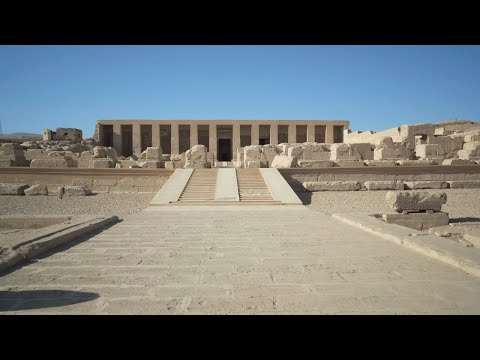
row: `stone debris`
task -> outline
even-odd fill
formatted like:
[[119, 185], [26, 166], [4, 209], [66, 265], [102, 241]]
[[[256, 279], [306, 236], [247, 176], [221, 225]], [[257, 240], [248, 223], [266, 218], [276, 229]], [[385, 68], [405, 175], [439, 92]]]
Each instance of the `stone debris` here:
[[405, 182], [406, 186], [411, 190], [424, 189], [443, 189], [448, 188], [448, 183], [443, 181], [413, 181], [411, 182]]
[[48, 195], [48, 187], [45, 185], [40, 184], [36, 184], [24, 190], [25, 195], [29, 196], [38, 195]]
[[97, 159], [91, 159], [89, 162], [89, 168], [114, 168], [115, 164], [113, 160], [109, 159], [101, 159], [95, 158]]
[[447, 200], [447, 195], [443, 192], [433, 192], [435, 193], [428, 192], [406, 191], [397, 192], [389, 191], [386, 195], [386, 202], [392, 209], [398, 212], [409, 211], [417, 211], [421, 210], [426, 211], [440, 211], [443, 204], [445, 204]]
[[320, 181], [316, 182], [303, 182], [303, 186], [306, 190], [311, 192], [318, 191], [357, 191], [361, 189], [361, 184], [357, 181]]
[[72, 185], [70, 186], [65, 186], [64, 189], [64, 195], [67, 196], [87, 196], [92, 194], [92, 192], [88, 187], [84, 186], [76, 186]]
[[368, 190], [404, 190], [404, 183], [400, 181], [399, 182], [389, 181], [367, 181], [362, 185]]
[[276, 168], [292, 168], [296, 167], [297, 163], [297, 161], [295, 157], [282, 155], [277, 155], [272, 162], [271, 166], [269, 167]]
[[30, 186], [26, 184], [6, 183], [0, 183], [0, 195], [21, 195], [19, 196], [25, 195], [25, 194], [24, 190], [28, 188]]
[[187, 150], [185, 154], [185, 163], [184, 168], [207, 168], [207, 148], [203, 145], [194, 145], [191, 149]]
[[331, 167], [335, 167], [336, 165], [337, 164], [333, 161], [329, 160], [297, 160], [297, 163], [298, 167], [303, 168], [316, 168]]

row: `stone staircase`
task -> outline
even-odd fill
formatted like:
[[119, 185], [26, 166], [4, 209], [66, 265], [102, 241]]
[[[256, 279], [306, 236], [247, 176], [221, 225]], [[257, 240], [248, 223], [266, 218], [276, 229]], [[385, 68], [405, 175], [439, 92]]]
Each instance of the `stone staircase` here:
[[268, 188], [263, 178], [263, 177], [258, 169], [240, 169], [236, 169], [237, 175], [238, 188], [239, 192], [240, 202], [269, 202], [278, 203], [274, 201]]
[[182, 192], [178, 200], [180, 202], [188, 202], [192, 203], [199, 202], [209, 202], [215, 200], [215, 196], [217, 177], [217, 169], [196, 169], [193, 173]]

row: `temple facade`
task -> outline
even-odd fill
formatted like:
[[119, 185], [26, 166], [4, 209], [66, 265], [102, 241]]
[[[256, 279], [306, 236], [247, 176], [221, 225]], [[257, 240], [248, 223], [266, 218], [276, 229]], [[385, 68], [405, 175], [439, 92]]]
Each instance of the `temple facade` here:
[[119, 155], [128, 156], [133, 154], [138, 156], [148, 147], [161, 147], [164, 154], [181, 154], [195, 145], [200, 144], [207, 147], [209, 161], [229, 161], [236, 160], [236, 154], [243, 147], [253, 145], [312, 142], [330, 144], [344, 142], [344, 130], [349, 129], [349, 121], [339, 120], [99, 120], [96, 127], [95, 138], [101, 145], [114, 147]]

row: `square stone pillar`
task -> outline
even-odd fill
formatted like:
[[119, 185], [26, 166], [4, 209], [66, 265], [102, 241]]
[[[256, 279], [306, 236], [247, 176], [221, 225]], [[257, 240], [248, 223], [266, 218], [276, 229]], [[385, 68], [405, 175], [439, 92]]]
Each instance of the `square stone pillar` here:
[[152, 147], [160, 147], [160, 129], [158, 124], [152, 124]]
[[240, 126], [238, 123], [234, 123], [233, 125], [232, 134], [233, 139], [232, 140], [232, 150], [233, 154], [232, 155], [232, 159], [235, 160], [237, 159], [237, 152], [240, 147]]
[[258, 121], [256, 121], [252, 123], [251, 134], [251, 144], [254, 145], [259, 145], [259, 125]]
[[171, 127], [171, 150], [172, 154], [179, 154], [179, 127], [178, 123], [174, 122], [172, 122]]
[[132, 146], [133, 154], [138, 157], [140, 157], [141, 153], [141, 140], [140, 127], [140, 123], [136, 122], [135, 121], [132, 125]]
[[326, 127], [326, 143], [329, 144], [333, 144], [334, 140], [334, 129], [333, 125], [329, 124]]
[[[213, 156], [213, 158], [209, 158], [208, 161], [216, 161], [217, 159], [217, 128], [216, 124], [209, 124], [209, 151]], [[214, 166], [213, 162], [212, 164], [212, 168]]]
[[272, 124], [270, 127], [270, 144], [278, 144], [278, 125], [276, 124]]
[[194, 145], [198, 145], [198, 124], [194, 123], [192, 123], [190, 127], [190, 147], [191, 149]]
[[296, 125], [289, 124], [288, 131], [288, 143], [296, 143]]
[[307, 142], [315, 142], [315, 125], [313, 124], [307, 124]]
[[122, 155], [122, 142], [121, 125], [117, 123], [114, 123], [113, 126], [113, 147], [116, 151], [118, 155]]

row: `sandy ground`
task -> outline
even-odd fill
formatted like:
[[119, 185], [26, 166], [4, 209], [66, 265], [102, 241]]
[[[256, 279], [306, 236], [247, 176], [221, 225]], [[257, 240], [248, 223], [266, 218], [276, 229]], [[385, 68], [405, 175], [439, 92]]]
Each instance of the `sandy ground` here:
[[147, 207], [149, 203], [156, 193], [141, 193], [121, 194], [100, 193], [85, 197], [81, 196], [59, 198], [55, 196], [0, 196], [0, 215], [9, 215], [20, 214], [27, 215], [31, 214], [40, 215], [52, 214], [73, 215], [78, 214], [101, 215], [117, 215], [120, 219], [129, 214], [136, 213]]

